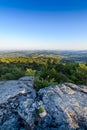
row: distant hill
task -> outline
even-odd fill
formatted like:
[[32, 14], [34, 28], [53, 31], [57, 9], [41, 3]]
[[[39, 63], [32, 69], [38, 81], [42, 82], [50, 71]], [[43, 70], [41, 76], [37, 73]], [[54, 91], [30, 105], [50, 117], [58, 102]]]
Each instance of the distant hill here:
[[79, 63], [86, 63], [87, 61], [87, 51], [81, 50], [83, 51], [72, 51], [74, 50], [70, 51], [72, 50], [68, 51], [64, 50], [65, 51], [53, 50], [30, 50], [28, 51], [1, 51], [0, 53], [0, 57], [19, 57], [23, 56], [21, 57], [26, 56], [40, 55], [40, 56], [44, 54], [49, 55], [54, 54], [61, 57], [62, 55], [62, 59], [61, 62], [67, 63], [65, 62]]

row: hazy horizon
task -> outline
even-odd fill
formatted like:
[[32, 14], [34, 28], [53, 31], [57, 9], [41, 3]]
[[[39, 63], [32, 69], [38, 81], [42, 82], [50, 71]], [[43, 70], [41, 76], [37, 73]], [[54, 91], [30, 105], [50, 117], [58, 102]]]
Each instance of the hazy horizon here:
[[55, 51], [59, 51], [60, 52], [65, 51], [69, 52], [68, 51], [72, 52], [70, 51], [76, 51], [74, 52], [79, 51], [85, 51], [83, 52], [87, 51], [87, 49], [76, 49], [78, 50], [70, 49], [58, 49], [60, 50], [56, 49], [2, 49], [4, 50], [0, 50], [0, 52], [13, 52], [20, 51], [18, 52], [27, 51], [32, 51], [30, 52], [35, 51], [43, 51], [41, 52], [46, 51], [50, 51], [48, 52]]
[[18, 1], [12, 0], [0, 0], [0, 50], [87, 50], [87, 1], [85, 0], [75, 0], [71, 1], [67, 0], [43, 0], [45, 1], [37, 0], [39, 1], [33, 0], [34, 1], [28, 0], [16, 0]]

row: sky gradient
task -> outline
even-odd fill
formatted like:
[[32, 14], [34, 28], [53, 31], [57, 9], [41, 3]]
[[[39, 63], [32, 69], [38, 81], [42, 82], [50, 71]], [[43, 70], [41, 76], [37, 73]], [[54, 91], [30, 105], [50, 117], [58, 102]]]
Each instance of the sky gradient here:
[[9, 49], [16, 50], [21, 50], [25, 49], [27, 50], [34, 49], [48, 49], [55, 50], [53, 49], [60, 50], [87, 50], [87, 0], [0, 0], [0, 50], [11, 50]]

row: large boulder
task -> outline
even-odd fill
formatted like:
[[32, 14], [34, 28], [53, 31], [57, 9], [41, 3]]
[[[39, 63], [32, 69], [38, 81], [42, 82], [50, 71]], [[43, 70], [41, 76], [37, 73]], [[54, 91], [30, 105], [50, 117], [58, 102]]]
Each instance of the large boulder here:
[[23, 128], [27, 129], [26, 128], [27, 125], [31, 130], [33, 127], [33, 121], [32, 123], [33, 118], [33, 114], [35, 110], [32, 108], [31, 110], [31, 107], [36, 97], [36, 92], [33, 88], [33, 85], [34, 77], [24, 77], [18, 80], [4, 81], [0, 82], [0, 130], [18, 130]]
[[37, 129], [40, 130], [87, 130], [87, 86], [79, 86], [69, 83], [64, 83], [66, 84], [55, 85], [57, 86], [52, 86], [41, 89], [38, 93], [39, 98], [42, 102], [42, 107], [43, 105], [47, 113], [47, 115], [43, 121], [39, 124], [38, 125]]

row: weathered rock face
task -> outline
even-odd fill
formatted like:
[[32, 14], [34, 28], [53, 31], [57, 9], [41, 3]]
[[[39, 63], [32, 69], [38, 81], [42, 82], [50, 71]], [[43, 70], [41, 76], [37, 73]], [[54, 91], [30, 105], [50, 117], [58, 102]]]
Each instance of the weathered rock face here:
[[[6, 81], [0, 82], [0, 130], [19, 130], [23, 128], [27, 129], [25, 127], [27, 125], [31, 125], [27, 127], [29, 127], [33, 128], [32, 119], [33, 121], [33, 112], [36, 111], [32, 108], [31, 110], [31, 105], [32, 105], [36, 97], [36, 93], [34, 89], [33, 88], [33, 83], [34, 77], [24, 77], [16, 81]], [[25, 122], [25, 126], [24, 125]]]
[[39, 128], [43, 126], [45, 130], [77, 130], [87, 130], [87, 88], [86, 86], [80, 87], [73, 84], [67, 83], [63, 84], [61, 84], [57, 86], [51, 87], [53, 86], [42, 89], [38, 92], [38, 94], [43, 103], [43, 105], [45, 108], [48, 114], [46, 118], [45, 119], [40, 125], [39, 123]]
[[61, 84], [54, 86], [47, 87], [40, 90], [39, 91], [36, 97], [36, 92], [33, 87], [34, 79], [34, 77], [24, 77], [20, 79], [15, 81], [6, 81], [0, 82], [0, 130], [87, 130], [87, 87], [85, 86], [80, 86], [80, 87], [76, 85], [68, 83]]

